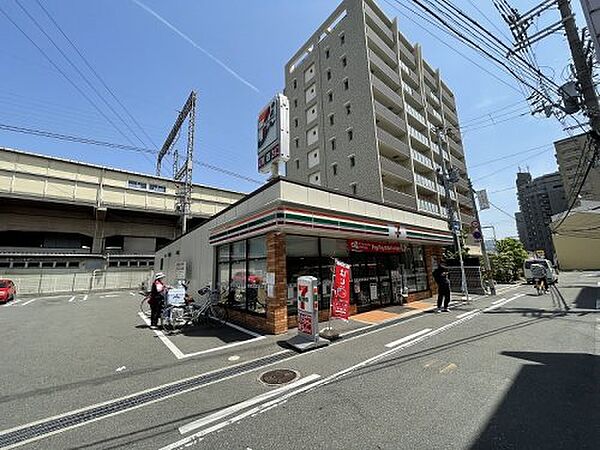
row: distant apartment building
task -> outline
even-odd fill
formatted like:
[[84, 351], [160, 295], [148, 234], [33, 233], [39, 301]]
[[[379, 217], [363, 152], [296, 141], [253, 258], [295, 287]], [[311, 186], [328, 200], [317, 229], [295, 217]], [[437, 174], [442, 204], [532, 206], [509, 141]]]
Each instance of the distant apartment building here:
[[[554, 142], [556, 157], [560, 173], [569, 204], [571, 204], [583, 179], [584, 173], [590, 162], [591, 154], [588, 145], [588, 135], [584, 133]], [[589, 173], [587, 178], [580, 191], [578, 200], [596, 201], [600, 201], [600, 166], [596, 165]]]
[[533, 179], [530, 173], [526, 172], [517, 173], [516, 185], [520, 211], [515, 214], [520, 240], [528, 251], [538, 251], [543, 250], [547, 259], [554, 260], [554, 252], [550, 227], [552, 216], [568, 209], [565, 192], [560, 174], [556, 172]]
[[[339, 6], [287, 63], [285, 69], [285, 92], [290, 102], [291, 159], [287, 164], [287, 176], [292, 179], [326, 187], [367, 199], [437, 217], [445, 217], [445, 193], [436, 176], [436, 170], [441, 169], [443, 157], [448, 166], [456, 167], [462, 175], [450, 194], [463, 223], [470, 223], [474, 217], [456, 108], [454, 95], [435, 70], [423, 59], [420, 45], [411, 44], [398, 29], [397, 19], [389, 19], [373, 0], [345, 0]], [[450, 128], [454, 130], [441, 147], [437, 142], [435, 127]]]

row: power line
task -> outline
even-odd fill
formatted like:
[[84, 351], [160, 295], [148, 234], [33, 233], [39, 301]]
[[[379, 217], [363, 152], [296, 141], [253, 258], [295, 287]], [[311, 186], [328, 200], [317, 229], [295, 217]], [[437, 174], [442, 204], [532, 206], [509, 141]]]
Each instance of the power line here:
[[88, 61], [88, 60], [68, 36], [49, 12], [42, 4], [39, 0], [35, 1], [62, 35], [69, 43], [84, 62], [88, 68], [95, 76], [109, 93], [113, 99], [117, 102], [133, 122], [141, 131], [154, 147], [158, 148], [158, 146], [146, 132], [145, 130], [130, 112], [126, 106], [122, 103], [105, 81]]
[[476, 182], [489, 177], [493, 176], [499, 172], [513, 167], [519, 164], [524, 161], [527, 161], [529, 158], [540, 155], [547, 152], [547, 151], [551, 149], [545, 149], [540, 152], [536, 153], [532, 155], [528, 158], [511, 164], [498, 169], [493, 169], [495, 170], [491, 173], [487, 174], [483, 176], [473, 180], [473, 182]]
[[133, 143], [129, 137], [122, 132], [122, 131], [86, 93], [62, 70], [47, 54], [10, 16], [6, 13], [2, 7], [0, 7], [0, 11], [23, 35], [29, 42], [37, 48], [37, 49], [67, 81], [71, 85], [99, 112], [117, 131], [117, 132], [133, 145]]
[[504, 160], [514, 156], [518, 156], [524, 154], [529, 153], [536, 150], [544, 148], [545, 149], [550, 149], [547, 144], [534, 147], [524, 150], [500, 157], [472, 165], [469, 165], [470, 169], [471, 169], [485, 165], [495, 162]]
[[[60, 140], [84, 144], [111, 148], [145, 154], [156, 155], [157, 151], [153, 149], [123, 144], [114, 143], [97, 139], [52, 132], [51, 131], [29, 128], [0, 123], [0, 130]], [[193, 163], [200, 166], [246, 181], [258, 184], [264, 184], [259, 180], [225, 169], [194, 159]]]
[[495, 204], [488, 200], [488, 201], [492, 207], [501, 212], [512, 219], [513, 222], [515, 219], [513, 215], [507, 212], [501, 208], [495, 205]]

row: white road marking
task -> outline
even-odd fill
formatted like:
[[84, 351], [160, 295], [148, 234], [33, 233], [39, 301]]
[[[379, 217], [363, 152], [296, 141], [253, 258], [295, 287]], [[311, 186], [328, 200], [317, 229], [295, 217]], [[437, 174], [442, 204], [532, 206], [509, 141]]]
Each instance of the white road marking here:
[[[168, 339], [161, 330], [155, 330], [152, 330], [165, 345], [175, 356], [178, 359], [183, 359], [184, 355], [179, 348]], [[150, 326], [150, 321], [143, 312], [138, 312], [138, 314], [147, 325]]]
[[70, 303], [74, 301], [76, 297], [74, 294], [68, 301]]
[[6, 302], [5, 307], [14, 306], [20, 302], [21, 302], [21, 299], [17, 299], [10, 302], [11, 303], [7, 303]]
[[412, 334], [391, 342], [387, 344], [385, 344], [385, 347], [390, 348], [394, 347], [398, 345], [411, 340], [417, 337], [427, 333], [431, 331], [430, 327], [422, 330]]
[[192, 353], [183, 354], [182, 358], [187, 358], [204, 354], [206, 354], [238, 346], [261, 340], [266, 338], [266, 336], [258, 336], [258, 337], [242, 341], [235, 342], [217, 347], [215, 347], [208, 349]]
[[81, 301], [82, 301], [82, 302], [87, 300], [88, 298], [88, 294], [85, 294]]
[[497, 300], [491, 302], [493, 305], [504, 301], [507, 299], [505, 298], [501, 298]]
[[238, 325], [232, 323], [226, 322], [225, 324], [230, 327], [247, 334], [256, 337], [265, 338], [265, 336], [247, 329]]
[[41, 298], [35, 298], [30, 300], [29, 300], [23, 303], [21, 306], [25, 306], [40, 299]]
[[124, 370], [126, 370], [126, 366], [122, 366], [120, 367], [115, 370], [116, 372], [120, 372]]
[[455, 317], [458, 319], [460, 319], [467, 316], [478, 312], [479, 310], [480, 309], [475, 309], [464, 313], [457, 316]]
[[233, 355], [228, 358], [228, 361], [232, 361], [230, 362], [236, 361], [240, 359], [240, 356], [238, 355]]
[[120, 296], [117, 294], [107, 294], [105, 295], [101, 295], [100, 298], [115, 298]]
[[128, 293], [132, 296], [136, 296], [136, 294], [132, 292], [130, 292]]
[[[86, 422], [81, 423], [50, 432], [3, 448], [7, 450], [13, 448], [15, 448], [57, 434], [67, 431], [101, 420], [140, 408], [149, 405], [186, 393], [246, 374], [279, 363], [279, 361], [267, 364], [255, 368], [244, 370], [234, 374], [211, 381], [202, 385], [189, 388], [160, 398], [100, 417], [91, 419]], [[48, 421], [58, 419], [75, 414], [87, 411], [92, 409], [137, 396], [148, 392], [157, 391], [172, 385], [207, 376], [220, 371], [224, 369], [220, 368], [202, 374], [182, 379], [161, 385], [125, 396], [71, 411], [5, 430], [0, 432], [1, 436]], [[275, 356], [282, 353], [288, 352], [290, 350], [282, 350], [268, 356]], [[247, 362], [248, 363], [266, 358], [263, 356]], [[230, 367], [235, 367], [246, 363], [241, 363]]]
[[294, 382], [276, 389], [266, 392], [248, 400], [239, 403], [223, 409], [200, 419], [179, 427], [179, 431], [182, 435], [203, 427], [207, 425], [215, 422], [233, 414], [277, 396], [285, 392], [306, 384], [320, 378], [320, 375], [316, 374], [312, 374]]
[[506, 304], [516, 299], [524, 296], [526, 294], [518, 294], [502, 302], [497, 303], [489, 307], [484, 309], [482, 312], [488, 312], [496, 309], [501, 307]]

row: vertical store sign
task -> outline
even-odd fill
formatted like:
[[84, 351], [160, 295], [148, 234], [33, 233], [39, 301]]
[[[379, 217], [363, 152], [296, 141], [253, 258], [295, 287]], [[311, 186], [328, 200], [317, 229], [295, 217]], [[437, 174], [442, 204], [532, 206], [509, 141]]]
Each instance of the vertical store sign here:
[[297, 281], [298, 294], [297, 303], [297, 307], [298, 311], [297, 316], [298, 326], [297, 328], [299, 336], [307, 337], [313, 339], [318, 339], [318, 295], [317, 278], [310, 276], [300, 276]]
[[350, 266], [338, 260], [335, 260], [334, 279], [331, 294], [331, 317], [336, 317], [348, 321], [350, 305], [350, 287], [351, 273]]
[[288, 161], [290, 156], [289, 149], [289, 103], [287, 98], [282, 94], [277, 94], [266, 107], [261, 110], [258, 119], [257, 135], [258, 145], [257, 149], [258, 153], [258, 168], [259, 172], [264, 173], [270, 172], [273, 166], [277, 166], [280, 162], [284, 162]]

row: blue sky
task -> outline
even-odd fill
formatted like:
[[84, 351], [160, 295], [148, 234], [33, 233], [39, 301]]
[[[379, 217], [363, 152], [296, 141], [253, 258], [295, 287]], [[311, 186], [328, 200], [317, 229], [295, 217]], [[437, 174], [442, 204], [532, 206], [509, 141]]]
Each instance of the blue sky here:
[[[263, 0], [259, 1], [229, 0], [218, 2], [187, 0], [172, 1], [144, 0], [142, 4], [129, 0], [82, 1], [68, 0], [40, 0], [156, 144], [160, 146], [191, 89], [198, 90], [196, 157], [201, 161], [259, 180], [264, 178], [256, 173], [255, 128], [257, 111], [283, 86], [283, 67], [289, 58], [338, 4], [338, 0]], [[514, 191], [492, 192], [513, 186], [518, 165], [526, 167], [536, 176], [557, 169], [551, 141], [567, 136], [557, 120], [526, 116], [501, 122], [526, 109], [525, 103], [505, 109], [506, 116], [487, 121], [480, 116], [523, 100], [523, 95], [501, 83], [452, 51], [410, 20], [405, 11], [399, 12], [382, 0], [378, 2], [390, 16], [399, 16], [399, 27], [411, 41], [421, 43], [426, 58], [432, 66], [440, 68], [444, 79], [455, 92], [460, 120], [465, 123], [464, 141], [471, 178], [477, 188], [488, 188], [492, 202], [511, 215], [518, 209]], [[4, 68], [0, 90], [0, 123], [129, 144], [5, 17], [0, 13], [0, 66]], [[154, 173], [154, 162], [149, 157], [136, 153], [59, 141], [0, 130], [0, 145], [149, 173]], [[96, 97], [14, 0], [4, 0], [0, 6], [122, 130], [135, 146], [143, 146]], [[555, 36], [535, 48], [545, 72], [559, 80], [568, 60], [567, 46], [562, 36]], [[195, 182], [249, 192], [256, 184], [196, 166]], [[83, 71], [84, 66], [34, 0], [19, 1]], [[499, 236], [516, 235], [514, 220], [493, 208], [481, 214], [483, 223], [494, 225]], [[518, 84], [482, 58], [436, 30], [437, 35], [516, 88]], [[507, 30], [489, 1], [477, 1], [478, 7], [502, 30]], [[455, 0], [457, 5], [489, 27], [489, 23], [473, 7], [473, 2]], [[548, 148], [490, 163], [485, 162], [543, 145]], [[538, 2], [515, 0], [513, 4], [523, 12]], [[143, 5], [151, 9], [176, 28], [177, 33], [146, 10]], [[153, 144], [130, 123], [148, 147]], [[556, 18], [558, 13], [553, 10], [542, 21]], [[578, 26], [583, 26], [583, 17], [577, 9]]]

